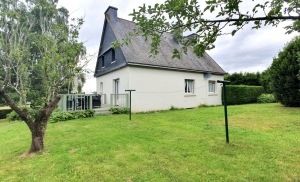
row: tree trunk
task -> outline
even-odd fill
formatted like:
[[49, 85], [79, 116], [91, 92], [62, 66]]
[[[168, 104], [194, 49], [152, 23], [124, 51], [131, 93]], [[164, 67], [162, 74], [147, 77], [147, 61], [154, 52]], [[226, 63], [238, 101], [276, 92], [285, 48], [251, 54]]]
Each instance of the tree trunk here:
[[42, 151], [44, 148], [44, 138], [46, 130], [47, 124], [47, 120], [45, 123], [45, 121], [43, 122], [34, 122], [30, 127], [31, 132], [32, 136], [31, 147], [29, 153], [34, 153], [40, 151]]
[[26, 108], [21, 109], [21, 108], [17, 106], [8, 94], [0, 87], [0, 97], [3, 97], [6, 101], [9, 106], [16, 112], [27, 125], [31, 132], [32, 138], [31, 146], [29, 152], [29, 153], [33, 153], [44, 150], [44, 138], [46, 131], [48, 121], [50, 117], [57, 105], [60, 99], [60, 95], [58, 95], [56, 91], [55, 99], [47, 101], [42, 109], [40, 109], [35, 117], [29, 113], [28, 109]]

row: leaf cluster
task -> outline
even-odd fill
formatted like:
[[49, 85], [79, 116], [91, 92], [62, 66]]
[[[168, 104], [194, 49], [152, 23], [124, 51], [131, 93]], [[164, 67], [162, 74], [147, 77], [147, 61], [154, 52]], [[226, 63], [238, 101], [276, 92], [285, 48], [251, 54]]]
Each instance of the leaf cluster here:
[[[134, 34], [142, 35], [147, 40], [151, 37], [151, 49], [150, 53], [154, 55], [158, 54], [158, 48], [160, 44], [160, 37], [166, 32], [174, 34], [178, 38], [178, 42], [182, 45], [182, 50], [173, 50], [174, 57], [179, 58], [182, 52], [186, 53], [188, 45], [194, 47], [194, 53], [199, 56], [203, 55], [204, 51], [212, 49], [216, 46], [214, 44], [218, 36], [229, 34], [233, 36], [247, 24], [254, 22], [252, 28], [257, 29], [261, 28], [262, 25], [267, 25], [276, 26], [283, 21], [288, 20], [295, 20], [293, 24], [286, 27], [288, 33], [300, 30], [300, 7], [300, 2], [292, 0], [276, 0], [261, 2], [257, 4], [251, 9], [247, 11], [242, 11], [241, 7], [243, 2], [242, 0], [209, 0], [205, 1], [206, 4], [203, 8], [203, 3], [200, 3], [196, 0], [167, 0], [162, 4], [156, 4], [153, 6], [146, 6], [145, 4], [137, 9], [134, 9], [130, 16], [132, 16], [132, 20], [138, 25], [139, 29], [134, 31]], [[188, 39], [181, 34], [187, 31], [191, 31], [195, 33], [192, 39]], [[213, 15], [215, 15], [215, 18], [207, 18]], [[224, 29], [229, 26], [231, 28]]]
[[271, 66], [269, 69], [269, 73], [270, 77], [271, 87], [274, 93], [276, 99], [282, 104], [286, 106], [296, 107], [300, 107], [300, 53], [299, 55], [300, 49], [300, 37], [297, 36], [285, 46], [283, 50], [279, 52], [278, 57], [275, 57]]
[[0, 63], [4, 69], [0, 70], [1, 77], [0, 82], [1, 89], [6, 92], [16, 92], [20, 97], [20, 104], [25, 104], [28, 100], [36, 105], [47, 105], [52, 99], [54, 94], [58, 94], [62, 88], [66, 86], [69, 82], [73, 80], [80, 58], [86, 54], [86, 50], [83, 43], [78, 42], [79, 30], [84, 22], [82, 18], [76, 19], [72, 19], [69, 23], [69, 13], [67, 9], [63, 8], [57, 8], [57, 1], [47, 0], [30, 0], [25, 2], [16, 0], [0, 0], [0, 12], [2, 16], [0, 16]]
[[[227, 87], [226, 85], [227, 94], [226, 96], [227, 100], [227, 104], [230, 105], [246, 104], [251, 103], [256, 103], [259, 96], [264, 93], [264, 91], [263, 87], [259, 86], [255, 86], [237, 85], [228, 85]], [[222, 98], [223, 100], [223, 97]]]
[[112, 114], [128, 114], [130, 112], [129, 108], [111, 108], [108, 110], [112, 112]]
[[50, 118], [50, 122], [52, 123], [56, 123], [58, 122], [71, 120], [76, 119], [92, 117], [94, 116], [95, 110], [86, 110], [82, 111], [68, 112], [63, 112], [59, 110], [55, 110], [57, 111], [54, 111]]
[[276, 103], [277, 102], [274, 95], [272, 94], [262, 94], [257, 98], [257, 102], [260, 103]]
[[253, 73], [247, 72], [242, 72], [238, 73], [236, 72], [234, 73], [225, 75], [224, 78], [224, 80], [228, 80], [231, 82], [226, 85], [248, 85], [257, 86], [261, 86], [260, 80], [261, 74], [260, 72]]

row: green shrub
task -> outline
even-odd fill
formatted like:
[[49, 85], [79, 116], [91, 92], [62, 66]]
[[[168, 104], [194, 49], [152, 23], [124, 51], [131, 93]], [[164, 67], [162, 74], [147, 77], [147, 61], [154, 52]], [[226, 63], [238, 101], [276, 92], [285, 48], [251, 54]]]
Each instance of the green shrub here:
[[272, 94], [262, 94], [257, 98], [257, 102], [260, 103], [275, 103], [276, 101], [275, 96]]
[[10, 113], [6, 115], [6, 118], [9, 122], [14, 121], [21, 121], [21, 119], [18, 114], [14, 111], [10, 112]]
[[297, 36], [290, 42], [284, 47], [283, 51], [279, 51], [278, 58], [273, 58], [273, 62], [270, 68], [270, 78], [272, 89], [274, 93], [275, 97], [279, 102], [285, 106], [294, 107], [300, 107], [300, 73], [299, 75], [300, 67], [300, 53], [299, 55], [300, 49], [300, 36]]
[[75, 119], [84, 118], [93, 117], [95, 112], [94, 110], [75, 111], [73, 112], [63, 112], [59, 110], [55, 110], [52, 114], [50, 118], [50, 122], [53, 123]]
[[[252, 103], [256, 103], [257, 101], [258, 96], [259, 96], [264, 93], [264, 88], [261, 86], [254, 86], [236, 85], [228, 85], [226, 86], [227, 98], [227, 104], [230, 105], [234, 105]], [[222, 98], [223, 100], [223, 97]]]
[[170, 111], [179, 110], [183, 110], [183, 108], [179, 108], [172, 106], [171, 105]]
[[[86, 118], [94, 116], [95, 111], [93, 110], [76, 111], [74, 112], [63, 112], [59, 110], [55, 110], [52, 114], [50, 118], [50, 122], [53, 123], [75, 119], [84, 118]], [[9, 121], [21, 121], [21, 119], [18, 114], [14, 111], [11, 112], [11, 113], [7, 115], [8, 122]], [[29, 112], [37, 112], [37, 110], [29, 109]]]
[[201, 108], [199, 107], [215, 107], [219, 105], [209, 105], [205, 104], [201, 104], [197, 107]]
[[4, 119], [8, 116], [6, 115], [12, 112], [12, 109], [1, 109], [0, 112], [0, 119]]
[[[22, 120], [19, 116], [15, 111], [10, 112], [9, 114], [7, 114], [6, 118], [9, 119], [7, 120], [11, 122], [12, 121], [22, 121]], [[27, 107], [28, 111], [32, 117], [35, 117], [37, 114], [38, 110], [32, 109], [33, 108], [28, 108]]]
[[130, 112], [129, 108], [111, 108], [108, 110], [112, 112], [112, 114], [128, 114]]
[[158, 111], [144, 111], [138, 112], [135, 114], [149, 114], [162, 112], [162, 110]]
[[57, 110], [53, 112], [50, 118], [50, 122], [53, 123], [59, 122], [61, 121], [65, 121], [69, 120], [74, 119], [74, 117], [71, 112], [65, 112], [58, 110]]

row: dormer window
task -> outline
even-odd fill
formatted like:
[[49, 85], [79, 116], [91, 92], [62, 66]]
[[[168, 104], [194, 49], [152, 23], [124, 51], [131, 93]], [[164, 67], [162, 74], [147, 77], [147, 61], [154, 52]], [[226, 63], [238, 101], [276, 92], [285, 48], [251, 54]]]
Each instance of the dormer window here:
[[115, 50], [113, 49], [111, 49], [111, 53], [112, 53], [111, 57], [112, 57], [111, 63], [115, 62], [116, 61], [115, 58]]
[[101, 59], [101, 68], [104, 68], [105, 66], [105, 65], [104, 62], [105, 64], [104, 60], [104, 56], [102, 56]]

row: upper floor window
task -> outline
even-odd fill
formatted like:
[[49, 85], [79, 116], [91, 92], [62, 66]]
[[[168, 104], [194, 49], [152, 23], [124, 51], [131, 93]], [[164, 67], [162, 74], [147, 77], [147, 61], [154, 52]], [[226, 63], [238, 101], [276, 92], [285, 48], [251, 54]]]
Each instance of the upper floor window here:
[[209, 81], [208, 84], [208, 89], [209, 93], [216, 93], [216, 81]]
[[111, 54], [112, 58], [111, 62], [117, 61], [115, 59], [115, 50], [113, 49], [111, 49], [112, 55]]
[[104, 60], [104, 56], [101, 56], [100, 60], [101, 58], [101, 66], [102, 68], [106, 66], [105, 65], [104, 62], [105, 64]]
[[189, 93], [193, 94], [194, 92], [194, 80], [186, 79], [185, 80], [185, 93]]

